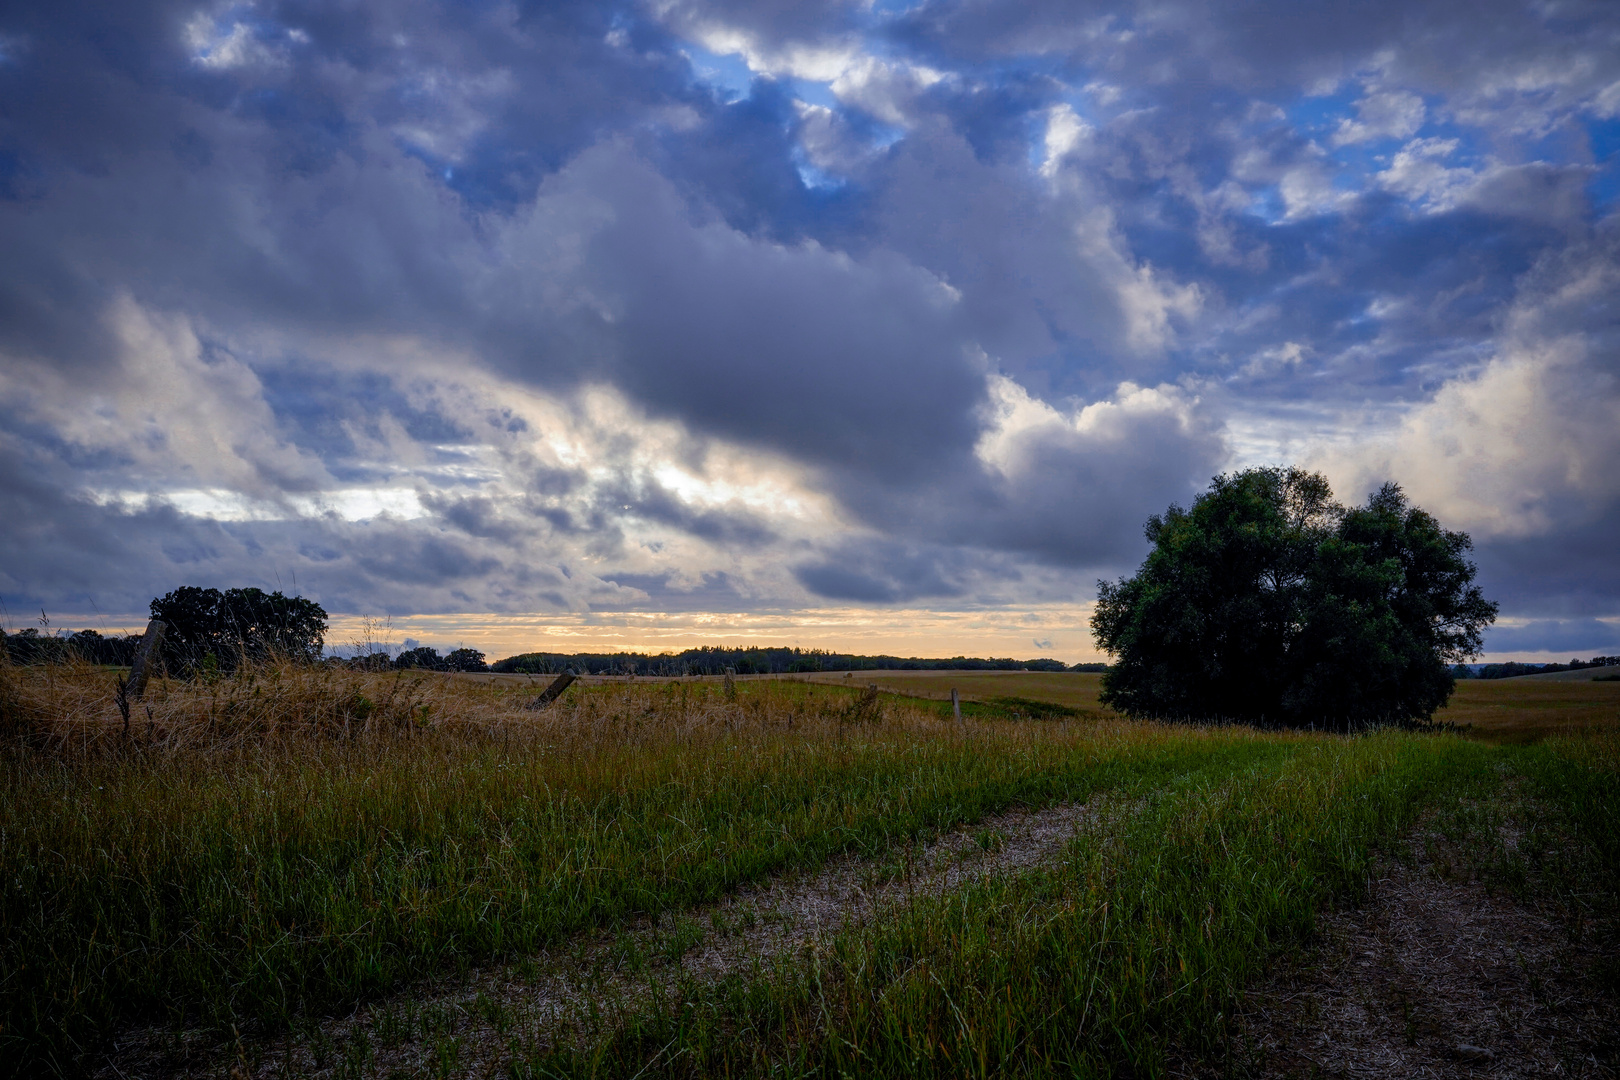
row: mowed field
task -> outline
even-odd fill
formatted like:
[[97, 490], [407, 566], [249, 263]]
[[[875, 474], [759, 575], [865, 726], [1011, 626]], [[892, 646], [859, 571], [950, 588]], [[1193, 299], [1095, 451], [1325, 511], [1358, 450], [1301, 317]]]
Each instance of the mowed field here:
[[1448, 705], [1436, 714], [1436, 720], [1460, 725], [1468, 734], [1492, 741], [1527, 742], [1558, 732], [1596, 727], [1620, 728], [1620, 681], [1596, 681], [1590, 672], [1557, 673], [1587, 676], [1583, 679], [1530, 676], [1496, 680], [1460, 680]]
[[[1585, 671], [1495, 680], [1460, 680], [1451, 699], [1435, 716], [1436, 722], [1458, 726], [1468, 736], [1494, 742], [1527, 742], [1562, 732], [1594, 727], [1620, 727], [1620, 681], [1596, 681], [1593, 675], [1609, 673]], [[1048, 702], [1100, 716], [1113, 715], [1099, 700], [1102, 675], [1093, 673], [876, 671], [854, 673], [847, 679], [841, 674], [791, 676], [836, 685], [877, 685], [886, 692], [934, 700], [948, 700], [953, 687], [964, 701], [985, 702], [1020, 700]]]
[[[1620, 726], [1620, 681], [1599, 681], [1595, 677], [1613, 671], [1587, 670], [1494, 680], [1460, 680], [1449, 703], [1435, 715], [1436, 722], [1459, 727], [1466, 736], [1494, 742], [1528, 742], [1554, 734], [1586, 728]], [[963, 702], [995, 705], [1016, 710], [1019, 702], [1045, 702], [1100, 718], [1116, 715], [1100, 702], [1101, 674], [1080, 672], [874, 671], [737, 676], [737, 682], [780, 681], [800, 682], [858, 691], [875, 684], [884, 693], [930, 701], [948, 701], [954, 688]], [[718, 685], [719, 676], [666, 680], [588, 675], [580, 680], [583, 685], [666, 682]], [[527, 688], [537, 693], [550, 682], [550, 676], [496, 676], [462, 677]]]
[[[1331, 963], [1322, 919], [1355, 920], [1390, 955], [1415, 956], [1411, 943], [1377, 936], [1390, 873], [1446, 918], [1435, 955], [1456, 954], [1446, 935], [1487, 909], [1502, 915], [1451, 990], [1428, 981], [1357, 986], [1381, 1043], [1354, 1053], [1403, 1075], [1456, 1074], [1459, 1039], [1516, 1075], [1613, 1072], [1620, 870], [1620, 734], [1601, 722], [1574, 736], [1543, 720], [1534, 745], [1493, 745], [1447, 732], [1335, 735], [1127, 722], [1097, 707], [1095, 674], [858, 673], [851, 678], [585, 680], [544, 711], [523, 708], [548, 681], [265, 667], [189, 683], [159, 680], [125, 724], [100, 668], [0, 669], [0, 1073], [120, 1076], [542, 1077], [1283, 1075], [1321, 1059], [1335, 1005], [1312, 1006], [1300, 1043], [1253, 1002], [1306, 1000], [1275, 972]], [[958, 723], [945, 700], [954, 684], [971, 705]], [[1520, 708], [1521, 725], [1561, 708]], [[1074, 711], [1038, 717], [1039, 700]]]
[[804, 676], [790, 676], [828, 684], [864, 686], [875, 684], [883, 691], [933, 700], [949, 700], [951, 689], [956, 688], [963, 700], [983, 702], [1001, 698], [1019, 698], [1050, 703], [1100, 714], [1109, 711], [1097, 700], [1101, 687], [1101, 674], [1076, 672], [872, 671], [848, 673], [827, 673]]

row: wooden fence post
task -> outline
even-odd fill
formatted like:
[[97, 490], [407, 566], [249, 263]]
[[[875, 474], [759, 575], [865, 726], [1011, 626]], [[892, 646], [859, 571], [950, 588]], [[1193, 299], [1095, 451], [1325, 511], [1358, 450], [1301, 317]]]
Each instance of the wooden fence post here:
[[542, 709], [550, 704], [557, 698], [569, 687], [576, 677], [571, 671], [566, 671], [560, 675], [535, 699], [525, 707], [530, 710]]
[[130, 675], [124, 693], [131, 699], [139, 699], [143, 694], [153, 666], [161, 660], [160, 651], [162, 642], [166, 629], [166, 624], [160, 620], [153, 619], [149, 623], [136, 651]]
[[958, 691], [954, 686], [951, 690], [951, 700], [954, 718], [956, 722], [960, 722], [962, 718], [959, 695]]

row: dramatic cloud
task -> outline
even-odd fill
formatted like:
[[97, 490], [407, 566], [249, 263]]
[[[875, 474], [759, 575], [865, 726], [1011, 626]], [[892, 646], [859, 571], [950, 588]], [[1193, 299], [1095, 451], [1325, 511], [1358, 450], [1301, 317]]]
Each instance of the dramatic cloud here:
[[337, 612], [533, 623], [536, 618], [711, 627], [875, 627], [966, 627], [976, 612], [1046, 612], [996, 623], [1009, 638], [1083, 658], [1082, 615], [1097, 579], [1129, 570], [1143, 553], [1142, 520], [1241, 464], [1294, 461], [1325, 469], [1349, 501], [1388, 478], [1475, 542], [1485, 582], [1507, 616], [1488, 647], [1521, 653], [1610, 651], [1620, 616], [1620, 312], [1620, 13], [1609, 3], [1075, 4], [932, 0], [910, 5], [709, 0], [483, 4], [140, 1], [11, 5], [0, 25], [0, 584], [7, 612], [135, 613], [177, 584], [296, 586]]

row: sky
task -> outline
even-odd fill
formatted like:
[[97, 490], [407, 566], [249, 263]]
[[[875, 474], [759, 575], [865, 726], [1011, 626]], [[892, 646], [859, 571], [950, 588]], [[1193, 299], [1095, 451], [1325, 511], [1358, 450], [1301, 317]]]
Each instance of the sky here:
[[1485, 594], [1502, 605], [1485, 657], [1566, 660], [1620, 649], [1620, 4], [1597, 2], [869, 0], [236, 3], [13, 1], [0, 6], [0, 612], [6, 626], [138, 626], [152, 598], [180, 585], [277, 587], [321, 602], [339, 643], [386, 637], [490, 651], [773, 644], [904, 653], [1098, 659], [1086, 626], [1098, 581], [1132, 573], [1146, 552], [1142, 523], [1235, 467], [1292, 463], [1325, 473], [1348, 504], [1391, 479], [1447, 527], [1469, 533]]

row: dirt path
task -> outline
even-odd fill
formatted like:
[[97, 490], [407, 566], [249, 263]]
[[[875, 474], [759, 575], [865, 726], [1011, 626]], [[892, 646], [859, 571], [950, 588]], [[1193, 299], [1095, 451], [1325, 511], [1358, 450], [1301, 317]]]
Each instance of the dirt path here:
[[[949, 892], [980, 876], [1013, 873], [1057, 858], [1071, 838], [1103, 817], [1101, 803], [1005, 813], [879, 860], [839, 859], [816, 871], [785, 874], [696, 909], [580, 936], [547, 954], [413, 989], [277, 1040], [224, 1048], [150, 1032], [134, 1034], [101, 1075], [126, 1078], [170, 1076], [497, 1076], [514, 1059], [554, 1044], [592, 1011], [610, 1022], [686, 982], [716, 983], [821, 947], [841, 926], [871, 921], [918, 895]], [[1613, 987], [1616, 958], [1599, 956], [1591, 937], [1550, 911], [1531, 908], [1453, 869], [1464, 864], [1429, 836], [1414, 864], [1386, 863], [1362, 906], [1321, 916], [1322, 942], [1278, 966], [1249, 993], [1231, 1024], [1230, 1052], [1224, 1062], [1181, 1061], [1171, 1073], [1183, 1077], [1413, 1077], [1452, 1078], [1613, 1077], [1620, 1075], [1620, 1005]]]
[[815, 871], [790, 873], [742, 889], [716, 903], [639, 922], [621, 931], [587, 933], [544, 955], [481, 971], [439, 986], [421, 986], [265, 1045], [206, 1046], [154, 1031], [130, 1033], [100, 1076], [126, 1078], [194, 1075], [255, 1077], [340, 1076], [498, 1075], [516, 1053], [551, 1045], [591, 1010], [613, 1016], [689, 979], [714, 982], [817, 947], [845, 924], [864, 922], [918, 895], [952, 891], [981, 876], [1015, 872], [1057, 857], [1079, 829], [1099, 816], [1094, 805], [1064, 804], [1036, 811], [1014, 810], [959, 829], [881, 860], [838, 859]]
[[1620, 1065], [1620, 1011], [1611, 988], [1606, 992], [1597, 970], [1596, 942], [1548, 912], [1534, 910], [1476, 880], [1453, 877], [1451, 860], [1426, 857], [1411, 865], [1386, 865], [1363, 906], [1322, 917], [1323, 944], [1281, 967], [1249, 994], [1236, 1020], [1230, 1068], [1196, 1067], [1180, 1069], [1181, 1076], [1506, 1078], [1613, 1077]]

